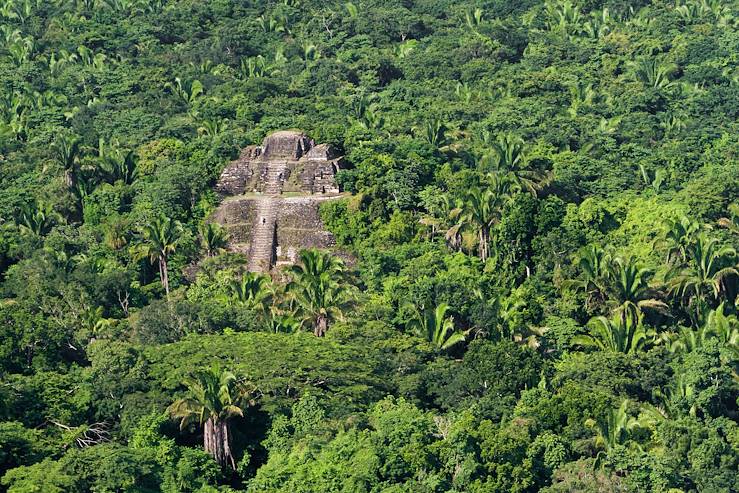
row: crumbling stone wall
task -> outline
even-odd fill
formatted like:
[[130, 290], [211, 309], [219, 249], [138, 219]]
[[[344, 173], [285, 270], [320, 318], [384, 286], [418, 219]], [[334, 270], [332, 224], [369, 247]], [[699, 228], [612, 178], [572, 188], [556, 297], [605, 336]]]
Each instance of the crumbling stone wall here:
[[263, 193], [270, 177], [270, 170], [279, 165], [284, 192], [299, 192], [312, 194], [339, 193], [339, 189], [334, 176], [341, 166], [341, 157], [336, 155], [328, 144], [317, 145], [302, 132], [290, 131], [274, 132], [265, 138], [261, 146], [249, 146], [242, 151], [238, 159], [229, 164], [223, 171], [216, 186], [216, 190], [223, 195], [237, 195], [250, 192]]
[[256, 206], [249, 200], [225, 200], [212, 215], [210, 220], [219, 223], [226, 229], [229, 239], [229, 246], [231, 250], [249, 255], [251, 237], [254, 224], [256, 220]]
[[[294, 263], [300, 250], [310, 248], [328, 249], [334, 247], [336, 242], [332, 234], [326, 230], [320, 216], [320, 204], [335, 197], [317, 197], [288, 197], [280, 198], [276, 216], [276, 231], [275, 256], [277, 264]], [[233, 197], [223, 202], [211, 217], [211, 221], [217, 222], [225, 228], [229, 236], [229, 249], [249, 256], [254, 222], [258, 220], [256, 214], [259, 198]]]
[[320, 217], [320, 204], [326, 199], [310, 198], [286, 198], [281, 201], [277, 220], [276, 253], [277, 263], [294, 263], [300, 250], [310, 248], [328, 249], [334, 247], [336, 243], [335, 239], [331, 233], [327, 231]]

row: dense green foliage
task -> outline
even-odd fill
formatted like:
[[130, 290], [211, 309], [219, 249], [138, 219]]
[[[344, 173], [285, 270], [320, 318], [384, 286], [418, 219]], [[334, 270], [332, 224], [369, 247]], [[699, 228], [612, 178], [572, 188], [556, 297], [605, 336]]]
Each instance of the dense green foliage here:
[[[0, 0], [0, 488], [13, 492], [529, 492], [540, 491], [729, 492], [739, 490], [739, 103], [739, 4], [733, 0], [461, 0], [325, 0]], [[296, 127], [345, 154], [348, 167], [337, 176], [348, 197], [324, 204], [321, 215], [351, 263], [320, 251], [303, 251], [300, 264], [273, 278], [245, 273], [246, 258], [226, 251], [225, 231], [205, 221], [219, 202], [212, 185], [227, 162], [271, 131]]]

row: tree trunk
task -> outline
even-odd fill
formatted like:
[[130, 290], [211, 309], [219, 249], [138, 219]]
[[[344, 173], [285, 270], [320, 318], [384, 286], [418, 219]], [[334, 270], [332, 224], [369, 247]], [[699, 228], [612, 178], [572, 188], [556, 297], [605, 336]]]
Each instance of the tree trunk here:
[[212, 456], [221, 467], [229, 466], [236, 471], [235, 461], [231, 449], [230, 427], [228, 421], [221, 421], [211, 416], [206, 422], [204, 429], [204, 450]]
[[328, 327], [328, 321], [326, 315], [320, 314], [317, 319], [314, 328], [314, 335], [318, 337], [323, 337], [327, 331]]
[[64, 180], [65, 184], [68, 189], [73, 189], [76, 183], [75, 177], [73, 169], [65, 169], [64, 172]]
[[160, 265], [160, 278], [163, 286], [165, 290], [166, 296], [169, 297], [169, 286], [168, 277], [167, 260], [165, 256], [161, 256], [159, 261]]
[[484, 227], [480, 229], [479, 237], [480, 245], [479, 249], [480, 251], [480, 258], [484, 264], [485, 260], [486, 261], [489, 256], [489, 231]]

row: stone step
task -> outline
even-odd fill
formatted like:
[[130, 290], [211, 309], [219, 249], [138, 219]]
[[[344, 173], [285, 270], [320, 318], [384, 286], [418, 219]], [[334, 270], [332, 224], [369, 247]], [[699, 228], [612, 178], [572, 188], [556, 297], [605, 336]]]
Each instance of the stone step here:
[[[276, 221], [273, 199], [263, 198], [258, 203], [252, 233], [249, 263], [248, 267], [250, 271], [269, 271], [274, 258], [274, 241]], [[265, 194], [273, 190], [277, 195], [281, 188], [280, 184], [272, 182], [265, 185]]]

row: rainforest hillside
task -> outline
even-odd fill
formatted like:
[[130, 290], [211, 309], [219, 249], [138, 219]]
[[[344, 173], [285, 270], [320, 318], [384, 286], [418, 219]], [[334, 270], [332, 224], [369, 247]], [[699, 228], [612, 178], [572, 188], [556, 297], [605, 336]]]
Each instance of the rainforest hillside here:
[[[519, 0], [0, 0], [0, 490], [12, 493], [341, 492], [739, 492], [739, 2], [732, 0]], [[346, 196], [323, 205], [320, 217], [339, 243], [334, 251], [304, 250], [297, 264], [265, 274], [247, 272], [246, 256], [229, 250], [226, 230], [209, 219], [221, 200], [213, 188], [225, 165], [273, 131], [293, 129], [332, 146], [345, 160], [337, 179]]]

